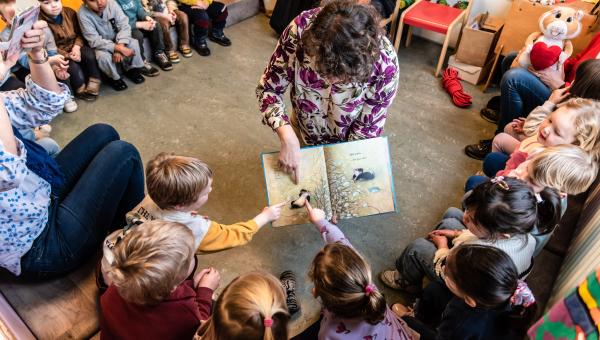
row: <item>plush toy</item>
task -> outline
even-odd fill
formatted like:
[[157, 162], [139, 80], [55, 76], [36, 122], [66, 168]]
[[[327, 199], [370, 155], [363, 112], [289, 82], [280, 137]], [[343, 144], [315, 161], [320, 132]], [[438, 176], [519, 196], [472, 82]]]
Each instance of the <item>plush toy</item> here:
[[543, 6], [551, 6], [555, 4], [555, 1], [553, 0], [530, 0], [533, 4], [538, 3]]
[[569, 7], [558, 7], [543, 14], [539, 20], [539, 27], [541, 32], [532, 33], [526, 40], [526, 48], [520, 56], [518, 60], [520, 65], [525, 68], [531, 66], [538, 71], [551, 67], [559, 67], [566, 59], [570, 57], [573, 51], [573, 46], [570, 40], [578, 36], [582, 29], [581, 20], [584, 14], [583, 11], [574, 9]]

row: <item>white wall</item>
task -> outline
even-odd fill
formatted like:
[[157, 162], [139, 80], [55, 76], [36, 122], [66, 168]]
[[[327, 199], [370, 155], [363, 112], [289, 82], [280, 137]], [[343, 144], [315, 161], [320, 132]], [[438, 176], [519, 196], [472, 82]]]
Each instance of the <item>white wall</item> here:
[[[492, 15], [500, 17], [505, 17], [508, 13], [513, 1], [511, 0], [470, 0], [474, 1], [472, 7], [470, 17], [473, 17], [480, 13], [488, 11]], [[444, 40], [444, 36], [441, 34], [429, 31], [425, 31], [421, 29], [414, 29], [414, 34], [429, 40], [442, 44]], [[450, 44], [453, 48], [455, 46], [459, 31], [456, 28], [452, 35]]]

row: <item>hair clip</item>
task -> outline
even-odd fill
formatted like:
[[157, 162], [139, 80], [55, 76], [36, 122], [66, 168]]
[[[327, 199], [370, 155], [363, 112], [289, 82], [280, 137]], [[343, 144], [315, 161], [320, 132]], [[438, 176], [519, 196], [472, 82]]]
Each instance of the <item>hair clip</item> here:
[[535, 193], [536, 202], [539, 204], [544, 202], [544, 201], [539, 193]]
[[263, 323], [264, 327], [268, 328], [272, 327], [273, 323], [273, 320], [269, 318], [270, 319], [265, 318], [263, 321]]
[[504, 181], [504, 176], [498, 176], [491, 179], [491, 182], [498, 185], [500, 188], [507, 191], [511, 189], [510, 188], [508, 184]]
[[365, 286], [364, 291], [366, 296], [368, 297], [376, 288], [373, 284], [369, 284]]

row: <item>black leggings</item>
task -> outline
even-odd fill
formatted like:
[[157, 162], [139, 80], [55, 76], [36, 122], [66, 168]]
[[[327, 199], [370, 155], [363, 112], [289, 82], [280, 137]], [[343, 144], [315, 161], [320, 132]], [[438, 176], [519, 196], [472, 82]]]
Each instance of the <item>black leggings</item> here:
[[90, 78], [101, 79], [101, 75], [95, 55], [94, 50], [87, 46], [85, 46], [80, 49], [81, 60], [78, 62], [69, 59], [69, 67], [68, 72], [70, 76], [68, 82], [73, 92], [78, 93], [85, 89], [86, 80], [89, 80]]

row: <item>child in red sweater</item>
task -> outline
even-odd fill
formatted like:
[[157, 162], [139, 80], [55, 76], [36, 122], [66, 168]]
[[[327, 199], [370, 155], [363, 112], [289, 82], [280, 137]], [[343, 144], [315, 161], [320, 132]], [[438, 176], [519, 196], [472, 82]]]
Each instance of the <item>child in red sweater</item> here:
[[113, 282], [101, 298], [101, 339], [191, 339], [200, 325], [201, 320], [206, 320], [211, 316], [213, 291], [218, 287], [220, 279], [219, 272], [212, 268], [204, 269], [194, 276], [193, 280], [186, 279], [194, 272], [195, 260], [194, 238], [191, 231], [184, 225], [174, 222], [156, 220], [143, 223], [143, 228], [135, 227], [120, 240], [113, 248], [115, 259], [112, 265]]

